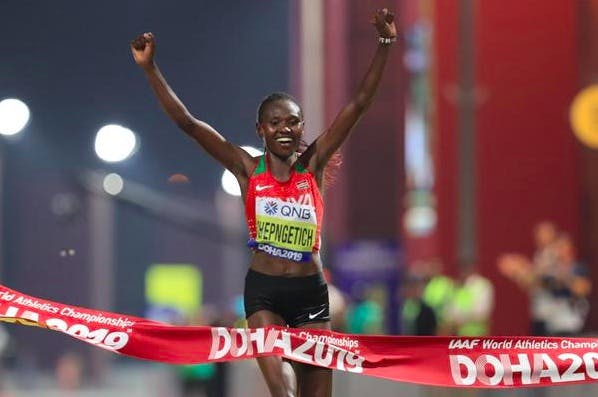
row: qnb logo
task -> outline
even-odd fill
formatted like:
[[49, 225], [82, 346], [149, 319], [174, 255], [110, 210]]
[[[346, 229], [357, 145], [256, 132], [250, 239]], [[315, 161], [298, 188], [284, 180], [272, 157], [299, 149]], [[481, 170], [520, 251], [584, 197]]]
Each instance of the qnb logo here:
[[278, 211], [278, 203], [274, 201], [269, 201], [265, 203], [264, 207], [264, 211], [269, 215], [276, 215]]
[[304, 208], [296, 206], [286, 205], [281, 205], [281, 214], [287, 218], [301, 220], [310, 220], [313, 218], [312, 213], [313, 212], [311, 208]]
[[485, 385], [537, 385], [541, 383], [553, 383], [580, 382], [590, 379], [594, 380], [598, 379], [598, 352], [589, 352], [582, 355], [570, 353], [564, 353], [554, 356], [544, 353], [536, 353], [532, 354], [520, 353], [516, 355], [502, 354], [495, 355], [489, 354], [483, 354], [476, 357], [465, 355], [450, 355], [449, 358], [452, 377], [456, 385], [472, 386], [477, 383]]

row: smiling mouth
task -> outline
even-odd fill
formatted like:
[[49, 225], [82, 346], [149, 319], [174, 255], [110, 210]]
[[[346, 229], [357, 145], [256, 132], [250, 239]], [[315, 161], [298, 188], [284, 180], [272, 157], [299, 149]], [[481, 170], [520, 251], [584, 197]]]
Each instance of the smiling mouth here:
[[276, 140], [279, 144], [286, 145], [290, 145], [293, 141], [293, 139], [289, 137], [279, 137], [281, 138], [277, 138]]

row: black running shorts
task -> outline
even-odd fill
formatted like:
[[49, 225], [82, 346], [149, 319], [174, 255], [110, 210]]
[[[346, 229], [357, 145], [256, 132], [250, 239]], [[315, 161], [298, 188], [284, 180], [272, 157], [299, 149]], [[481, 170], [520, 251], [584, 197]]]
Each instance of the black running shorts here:
[[261, 310], [268, 310], [281, 316], [289, 327], [295, 327], [309, 323], [330, 321], [328, 291], [327, 285], [320, 273], [304, 277], [284, 277], [267, 275], [250, 269], [247, 274], [245, 280], [244, 304], [246, 318], [249, 318], [252, 314]]

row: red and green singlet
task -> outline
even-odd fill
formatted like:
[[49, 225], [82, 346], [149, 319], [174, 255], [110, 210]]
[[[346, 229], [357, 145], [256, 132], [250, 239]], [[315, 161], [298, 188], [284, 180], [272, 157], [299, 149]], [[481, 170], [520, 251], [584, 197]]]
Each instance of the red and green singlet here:
[[323, 217], [323, 201], [313, 174], [297, 162], [293, 166], [289, 179], [284, 182], [277, 181], [270, 172], [265, 155], [263, 155], [248, 182], [248, 189], [245, 206], [246, 216], [250, 237], [248, 245], [255, 250], [262, 251], [274, 256], [299, 262], [309, 261], [313, 251], [319, 250], [321, 225]]

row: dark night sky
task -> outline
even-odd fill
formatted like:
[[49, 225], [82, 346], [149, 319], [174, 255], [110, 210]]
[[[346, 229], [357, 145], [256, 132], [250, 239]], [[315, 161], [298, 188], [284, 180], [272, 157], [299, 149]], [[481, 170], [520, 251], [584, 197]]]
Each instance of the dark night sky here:
[[[99, 167], [120, 172], [123, 176], [158, 187], [163, 186], [171, 173], [182, 172], [190, 176], [192, 194], [208, 196], [219, 186], [221, 168], [205, 155], [172, 124], [159, 107], [142, 73], [133, 62], [128, 46], [129, 41], [141, 32], [152, 31], [157, 37], [157, 61], [169, 82], [194, 115], [209, 122], [234, 143], [258, 145], [253, 128], [255, 110], [260, 100], [271, 91], [288, 89], [288, 2], [279, 0], [257, 1], [100, 1], [33, 1], [13, 0], [1, 2], [0, 10], [0, 98], [15, 97], [25, 100], [31, 108], [32, 119], [20, 141], [11, 143], [6, 154], [12, 170], [33, 171], [43, 168]], [[134, 157], [122, 164], [106, 165], [96, 158], [92, 148], [95, 132], [106, 123], [119, 123], [137, 132], [141, 143], [140, 149]]]

